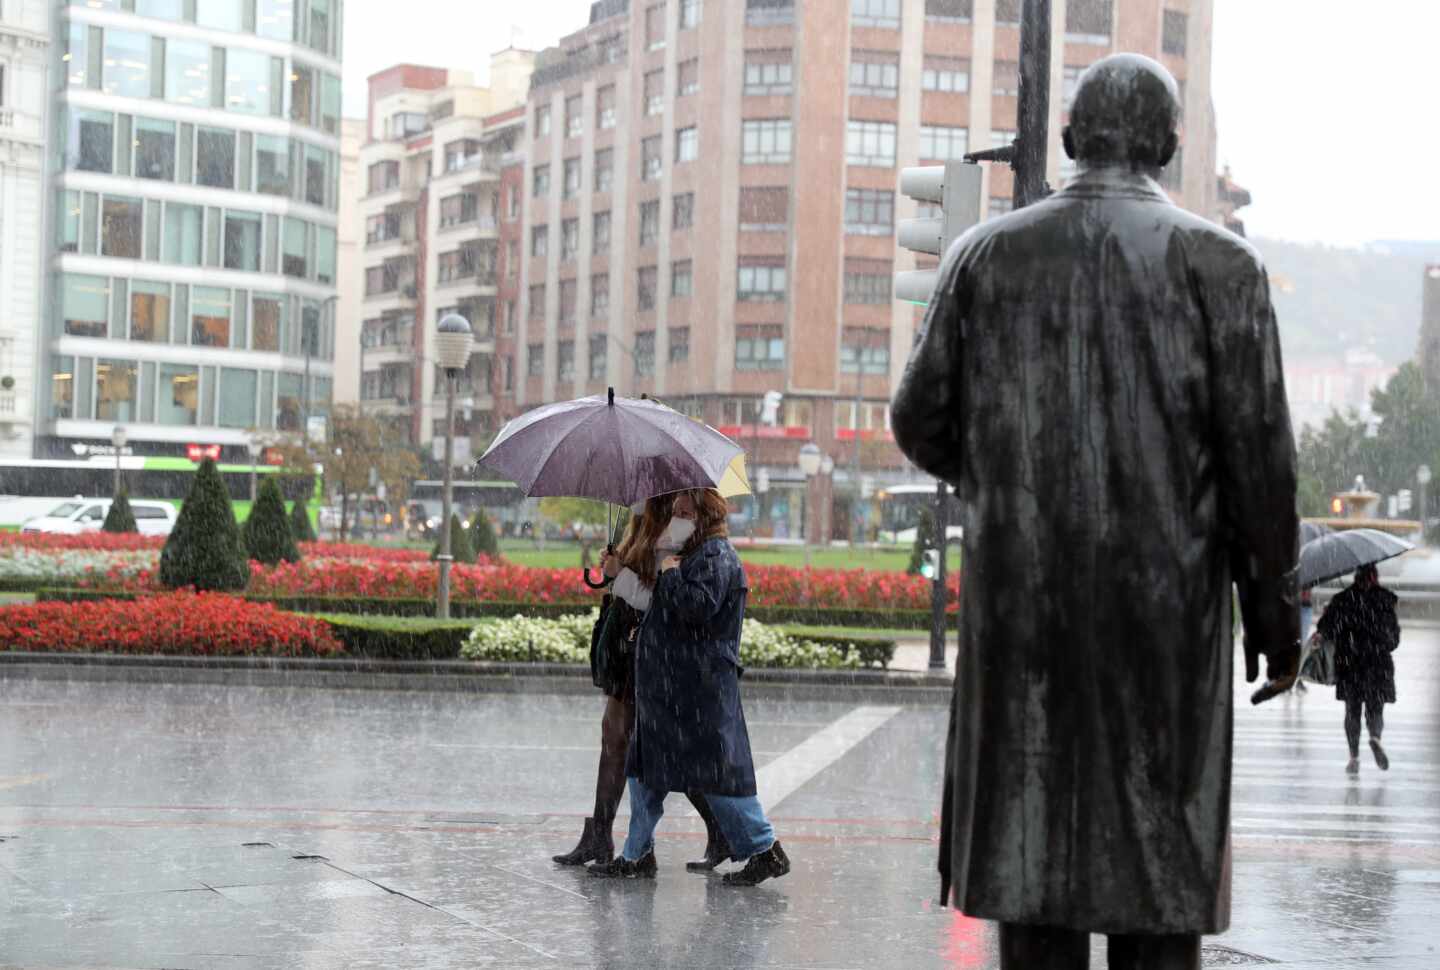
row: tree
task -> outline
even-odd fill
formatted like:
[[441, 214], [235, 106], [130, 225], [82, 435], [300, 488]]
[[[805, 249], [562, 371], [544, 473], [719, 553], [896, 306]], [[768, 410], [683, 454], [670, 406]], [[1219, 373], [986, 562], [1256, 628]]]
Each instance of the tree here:
[[303, 496], [294, 502], [290, 517], [292, 533], [296, 542], [316, 542], [316, 536], [309, 512], [307, 500]]
[[206, 591], [239, 591], [246, 588], [249, 578], [249, 561], [234, 514], [232, 502], [213, 459], [206, 459], [199, 468], [173, 530], [162, 551], [159, 574], [161, 585], [170, 588], [192, 587]]
[[539, 510], [542, 518], [551, 521], [563, 529], [569, 530], [576, 541], [581, 545], [581, 568], [591, 569], [593, 556], [592, 551], [598, 527], [603, 530], [611, 521], [611, 512], [605, 503], [587, 499], [571, 498], [543, 498], [540, 503]]
[[116, 495], [106, 515], [101, 531], [107, 533], [138, 533], [138, 527], [126, 492], [122, 489]]
[[298, 562], [301, 558], [277, 482], [271, 476], [262, 485], [243, 530], [245, 545], [250, 559], [272, 566], [281, 561]]
[[476, 509], [470, 537], [472, 547], [477, 555], [484, 555], [493, 559], [500, 559], [500, 554], [497, 537], [487, 514], [482, 509]]
[[[474, 547], [471, 544], [469, 534], [462, 525], [458, 515], [452, 514], [450, 522], [450, 534], [451, 556], [455, 562], [474, 564], [477, 559]], [[430, 559], [435, 562], [440, 553], [440, 543], [438, 537]]]
[[918, 514], [915, 540], [912, 546], [911, 556], [906, 572], [911, 575], [922, 575], [925, 553], [930, 549], [937, 546], [936, 539], [936, 526], [934, 512], [927, 506], [922, 506]]
[[387, 482], [387, 490], [394, 491], [396, 483], [402, 483], [402, 493], [408, 488], [408, 483], [417, 476], [420, 466], [418, 458], [402, 438], [398, 426], [367, 415], [355, 405], [334, 405], [330, 420], [329, 450], [324, 459], [327, 484], [341, 494], [340, 539], [346, 538], [350, 522], [351, 498], [372, 490], [372, 469], [377, 482]]

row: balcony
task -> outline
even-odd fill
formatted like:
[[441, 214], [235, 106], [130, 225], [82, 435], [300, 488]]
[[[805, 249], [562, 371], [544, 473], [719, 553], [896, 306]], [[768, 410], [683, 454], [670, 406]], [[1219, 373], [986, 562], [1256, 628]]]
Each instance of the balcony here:
[[472, 217], [463, 221], [455, 221], [447, 224], [442, 220], [438, 229], [439, 234], [464, 239], [495, 239], [498, 231], [498, 221], [494, 216], [487, 215]]

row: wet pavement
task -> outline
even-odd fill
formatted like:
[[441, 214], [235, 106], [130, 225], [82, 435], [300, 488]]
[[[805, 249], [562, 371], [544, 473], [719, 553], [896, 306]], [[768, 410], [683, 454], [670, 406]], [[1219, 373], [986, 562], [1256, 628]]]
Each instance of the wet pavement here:
[[[747, 708], [763, 797], [796, 867], [790, 876], [755, 889], [733, 889], [682, 868], [703, 849], [703, 828], [678, 796], [659, 833], [657, 881], [607, 883], [551, 864], [549, 855], [569, 849], [589, 808], [598, 738], [599, 699], [556, 695], [470, 694], [0, 680], [0, 967], [183, 968], [710, 967], [994, 967], [994, 928], [937, 906], [934, 865], [944, 709], [856, 702], [749, 701]], [[1440, 626], [1408, 624], [1396, 660], [1401, 703], [1385, 712], [1392, 770], [1347, 777], [1340, 707], [1323, 688], [1257, 708], [1238, 703], [1234, 809], [1234, 918], [1230, 933], [1206, 941], [1206, 965], [1436, 970], [1440, 958]]]

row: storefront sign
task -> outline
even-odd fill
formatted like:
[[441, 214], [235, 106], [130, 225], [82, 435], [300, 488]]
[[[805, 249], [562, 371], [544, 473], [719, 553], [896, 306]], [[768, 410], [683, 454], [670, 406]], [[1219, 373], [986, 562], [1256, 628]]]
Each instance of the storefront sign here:
[[223, 448], [217, 444], [203, 445], [199, 444], [187, 444], [186, 450], [187, 459], [198, 464], [207, 458], [219, 462]]

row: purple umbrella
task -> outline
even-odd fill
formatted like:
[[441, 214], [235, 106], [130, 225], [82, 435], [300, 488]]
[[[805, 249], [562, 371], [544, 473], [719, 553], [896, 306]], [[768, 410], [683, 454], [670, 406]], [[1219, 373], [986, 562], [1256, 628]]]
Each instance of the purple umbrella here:
[[716, 430], [653, 401], [616, 398], [612, 389], [606, 396], [594, 396], [540, 407], [509, 421], [478, 463], [515, 483], [526, 497], [557, 496], [587, 498], [628, 506], [657, 495], [688, 489], [715, 487], [742, 448]]

